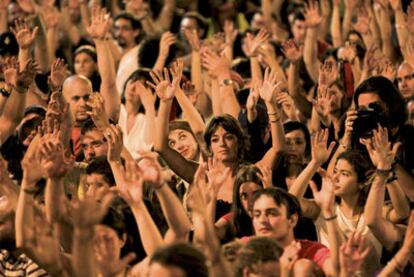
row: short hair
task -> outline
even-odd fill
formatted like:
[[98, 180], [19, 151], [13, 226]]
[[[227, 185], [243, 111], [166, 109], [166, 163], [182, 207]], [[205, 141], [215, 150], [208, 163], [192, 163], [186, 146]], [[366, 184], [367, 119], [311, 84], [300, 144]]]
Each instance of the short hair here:
[[130, 21], [131, 25], [134, 30], [141, 29], [142, 29], [142, 26], [140, 22], [132, 13], [128, 12], [122, 12], [115, 16], [114, 21], [115, 22], [120, 19], [124, 19]]
[[88, 55], [96, 62], [97, 62], [97, 53], [95, 47], [91, 45], [82, 45], [75, 50], [73, 54], [73, 58], [75, 59], [78, 54], [83, 53], [87, 54]]
[[207, 146], [210, 150], [211, 144], [211, 138], [215, 131], [220, 127], [221, 127], [228, 132], [236, 136], [238, 144], [238, 152], [237, 154], [239, 159], [242, 160], [244, 157], [246, 151], [249, 147], [248, 137], [243, 131], [238, 121], [232, 116], [228, 114], [222, 114], [224, 115], [215, 116], [211, 118], [206, 127], [204, 134], [204, 139]]
[[275, 187], [271, 187], [273, 188], [266, 188], [255, 193], [253, 197], [253, 203], [255, 203], [261, 196], [265, 195], [271, 197], [279, 207], [280, 206], [282, 205], [286, 207], [287, 213], [287, 217], [290, 218], [294, 215], [296, 214], [298, 217], [298, 221], [302, 218], [302, 213], [300, 205], [298, 199], [293, 195], [289, 193], [282, 189]]
[[391, 127], [395, 127], [399, 125], [405, 124], [408, 116], [408, 113], [403, 96], [401, 94], [396, 86], [388, 79], [382, 76], [375, 76], [367, 79], [361, 83], [355, 91], [354, 96], [354, 103], [357, 110], [359, 107], [358, 99], [360, 94], [367, 93], [374, 93], [378, 95], [388, 108], [388, 116], [389, 122]]
[[86, 172], [87, 175], [96, 174], [102, 175], [105, 180], [109, 185], [110, 187], [115, 186], [116, 182], [109, 163], [106, 156], [100, 156], [95, 158], [87, 165]]
[[109, 208], [107, 213], [103, 219], [102, 218], [101, 224], [106, 226], [114, 230], [117, 234], [117, 235], [120, 239], [124, 239], [124, 234], [126, 234], [127, 230], [125, 222], [125, 217], [122, 210], [115, 207], [115, 206], [111, 205]]
[[272, 262], [277, 262], [280, 258], [283, 253], [284, 249], [280, 245], [274, 238], [268, 237], [254, 237], [245, 245], [238, 251], [238, 259], [236, 264], [235, 273], [235, 277], [242, 277], [244, 268], [248, 267], [252, 271], [256, 273], [255, 266], [263, 263]]
[[150, 264], [154, 263], [158, 263], [165, 266], [173, 266], [182, 269], [187, 277], [208, 277], [208, 269], [206, 263], [206, 258], [204, 254], [189, 243], [175, 243], [159, 249], [154, 253], [150, 260]]
[[86, 133], [91, 131], [98, 130], [97, 127], [94, 122], [91, 118], [89, 118], [82, 122], [82, 123], [80, 127], [81, 135], [85, 135]]
[[292, 25], [294, 24], [296, 20], [304, 21], [306, 20], [304, 14], [300, 11], [296, 11], [293, 15], [292, 21], [291, 24]]

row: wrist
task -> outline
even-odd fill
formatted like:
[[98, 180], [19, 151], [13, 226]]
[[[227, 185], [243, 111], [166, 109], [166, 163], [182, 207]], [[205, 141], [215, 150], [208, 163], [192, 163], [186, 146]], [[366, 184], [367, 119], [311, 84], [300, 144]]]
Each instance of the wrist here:
[[226, 70], [225, 71], [221, 71], [217, 72], [217, 74], [219, 82], [220, 82], [227, 79], [230, 80], [231, 80], [231, 76], [230, 71]]
[[337, 214], [334, 212], [332, 208], [328, 209], [322, 209], [322, 216], [325, 221], [329, 221], [333, 220], [337, 218]]
[[74, 226], [74, 235], [76, 239], [81, 240], [87, 241], [92, 240], [94, 235], [94, 231], [93, 227], [84, 227]]

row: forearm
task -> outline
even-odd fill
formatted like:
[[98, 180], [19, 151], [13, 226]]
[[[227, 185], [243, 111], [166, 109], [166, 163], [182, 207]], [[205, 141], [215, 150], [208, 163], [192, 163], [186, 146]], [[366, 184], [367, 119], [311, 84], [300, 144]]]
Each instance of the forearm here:
[[392, 42], [392, 37], [391, 31], [392, 33], [392, 28], [390, 20], [390, 14], [385, 10], [381, 10], [380, 15], [379, 28], [380, 26], [380, 34], [382, 42], [382, 51], [385, 55], [390, 61], [393, 61], [395, 56], [394, 52], [394, 48]]
[[220, 115], [223, 113], [222, 110], [220, 96], [219, 83], [217, 79], [212, 79], [211, 82], [211, 99], [212, 103], [213, 115], [216, 116]]
[[309, 183], [314, 175], [317, 171], [320, 166], [320, 164], [316, 161], [312, 159], [305, 168], [299, 175], [295, 180], [291, 187], [289, 189], [289, 193], [290, 193], [298, 198], [303, 198]]
[[285, 137], [283, 125], [280, 116], [281, 118], [281, 112], [276, 103], [266, 103], [267, 110], [269, 119], [271, 135], [272, 139], [272, 149], [276, 152], [280, 152], [285, 150]]
[[143, 202], [137, 203], [131, 203], [130, 205], [137, 224], [140, 236], [145, 252], [147, 256], [151, 256], [155, 251], [163, 245], [163, 239], [160, 232], [157, 227], [147, 209], [147, 208]]
[[399, 181], [401, 187], [405, 194], [410, 200], [410, 201], [414, 201], [414, 188], [412, 185], [414, 182], [414, 177], [409, 173], [398, 163], [396, 165], [396, 174]]
[[36, 36], [34, 44], [34, 52], [35, 60], [38, 64], [41, 71], [44, 72], [48, 72], [49, 68], [50, 68], [51, 60], [49, 60], [50, 56], [50, 53], [48, 47], [47, 33], [44, 25], [42, 21], [39, 17], [40, 16], [36, 16], [35, 19], [35, 26], [38, 26], [38, 30], [39, 30]]
[[[395, 11], [395, 27], [397, 35], [398, 40], [400, 47], [404, 48], [404, 47], [406, 44], [408, 37], [408, 32], [406, 24], [406, 20], [404, 12], [403, 13], [402, 9], [398, 9], [400, 10]], [[405, 49], [401, 49], [401, 52], [404, 53], [405, 51]]]
[[[339, 263], [339, 247], [344, 242], [344, 238], [341, 234], [336, 217], [337, 216], [334, 212], [334, 208], [329, 210], [323, 210], [321, 211], [324, 218], [326, 218], [329, 220], [325, 220], [327, 231], [328, 237], [329, 247], [331, 258], [331, 263], [327, 266], [324, 265], [324, 271], [326, 275], [331, 276], [337, 276], [340, 270]], [[335, 217], [334, 220], [330, 218]]]
[[46, 185], [45, 194], [45, 207], [46, 217], [49, 223], [61, 221], [62, 217], [62, 213], [61, 206], [64, 202], [64, 190], [63, 192], [64, 183], [63, 176], [58, 178], [48, 178]]
[[168, 146], [169, 115], [171, 110], [172, 102], [171, 100], [167, 101], [161, 101], [159, 106], [157, 120], [157, 124], [155, 125], [156, 135], [154, 141], [154, 147], [155, 151], [163, 152]]
[[33, 238], [30, 234], [33, 227], [34, 221], [33, 198], [32, 194], [26, 192], [26, 191], [33, 190], [36, 184], [31, 184], [27, 179], [24, 174], [21, 186], [20, 195], [19, 193], [16, 211], [15, 224], [16, 232], [15, 236], [16, 240], [16, 247], [22, 248], [26, 248], [30, 243]]
[[176, 6], [176, 0], [164, 0], [164, 4], [162, 9], [159, 15], [157, 20], [157, 24], [163, 29], [161, 30], [169, 30], [171, 26], [172, 20], [173, 20], [174, 10]]
[[57, 32], [56, 27], [52, 28], [49, 28], [47, 31], [46, 38], [47, 36], [47, 49], [49, 57], [49, 61], [52, 61], [56, 59], [55, 54], [57, 47]]
[[386, 188], [390, 197], [393, 209], [391, 210], [389, 220], [394, 223], [400, 222], [400, 221], [405, 219], [409, 217], [410, 212], [410, 208], [409, 203], [406, 196], [402, 190], [397, 179], [391, 183], [387, 184]]
[[94, 232], [93, 228], [81, 229], [75, 228], [74, 233], [72, 252], [72, 265], [74, 271], [78, 277], [84, 277], [97, 276], [94, 260], [93, 242]]
[[191, 81], [197, 91], [201, 93], [203, 90], [202, 70], [201, 63], [201, 57], [200, 52], [196, 51], [193, 50], [191, 54]]
[[222, 85], [222, 82], [227, 79], [227, 80], [231, 79], [230, 72], [227, 72], [222, 74], [218, 77], [219, 83], [219, 90], [221, 102], [220, 101], [222, 112], [222, 113], [226, 113], [231, 115], [232, 116], [237, 119], [240, 111], [240, 106], [238, 101], [235, 95], [234, 88], [232, 84], [226, 85]]
[[117, 121], [119, 114], [120, 104], [120, 99], [119, 94], [116, 87], [115, 80], [116, 79], [115, 66], [109, 47], [106, 42], [106, 40], [101, 40], [95, 39], [94, 41], [97, 52], [98, 62], [98, 67], [102, 82], [101, 83], [100, 92], [104, 100], [104, 105], [106, 114], [115, 121]]
[[398, 277], [402, 275], [398, 272], [402, 272], [407, 265], [411, 255], [411, 249], [407, 249], [405, 247], [401, 248], [379, 274], [378, 277]]
[[345, 36], [349, 33], [351, 26], [352, 19], [353, 13], [353, 12], [351, 9], [347, 8], [346, 7], [342, 24], [342, 40], [345, 40], [346, 38]]
[[286, 77], [284, 72], [280, 65], [277, 61], [276, 59], [272, 58], [267, 62], [269, 63], [269, 67], [276, 72], [276, 75], [277, 81], [286, 81]]
[[0, 10], [0, 33], [4, 33], [4, 32], [8, 31], [8, 13], [7, 9], [2, 9], [4, 10]]
[[334, 0], [333, 7], [332, 17], [331, 21], [330, 28], [333, 44], [334, 47], [338, 47], [342, 46], [342, 37], [340, 21], [340, 16], [339, 5], [335, 3], [335, 1]]
[[250, 58], [251, 76], [252, 80], [251, 81], [253, 85], [258, 84], [263, 79], [262, 74], [261, 68], [258, 60], [257, 57], [252, 57]]
[[318, 29], [316, 28], [308, 28], [307, 30], [304, 44], [303, 57], [306, 68], [309, 74], [313, 81], [317, 82], [319, 74], [318, 62], [317, 55], [317, 33]]
[[194, 134], [201, 134], [204, 132], [205, 126], [204, 122], [201, 116], [197, 110], [185, 94], [183, 90], [179, 89], [178, 89], [175, 95], [176, 98], [183, 112], [186, 116], [186, 120], [187, 119]]
[[175, 235], [179, 238], [184, 238], [188, 234], [191, 229], [191, 223], [185, 211], [181, 202], [169, 187], [168, 185], [164, 184], [161, 188], [156, 190], [156, 193], [160, 202], [163, 213], [165, 217], [170, 228], [174, 231]]

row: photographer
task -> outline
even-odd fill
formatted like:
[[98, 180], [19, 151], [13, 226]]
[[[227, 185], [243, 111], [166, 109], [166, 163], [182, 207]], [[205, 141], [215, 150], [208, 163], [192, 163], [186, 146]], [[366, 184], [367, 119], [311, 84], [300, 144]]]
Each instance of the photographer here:
[[384, 77], [376, 76], [367, 79], [359, 85], [354, 94], [354, 102], [357, 113], [355, 121], [353, 122], [352, 143], [353, 148], [364, 148], [360, 143], [360, 138], [368, 138], [372, 136], [372, 132], [379, 125], [388, 128], [389, 132], [390, 141], [393, 145], [398, 142], [401, 143], [394, 161], [393, 168], [400, 184], [402, 188], [412, 202], [414, 199], [414, 189], [411, 185], [414, 181], [414, 147], [413, 143], [414, 137], [414, 127], [406, 124], [407, 120], [407, 109], [403, 98], [401, 94], [391, 81]]

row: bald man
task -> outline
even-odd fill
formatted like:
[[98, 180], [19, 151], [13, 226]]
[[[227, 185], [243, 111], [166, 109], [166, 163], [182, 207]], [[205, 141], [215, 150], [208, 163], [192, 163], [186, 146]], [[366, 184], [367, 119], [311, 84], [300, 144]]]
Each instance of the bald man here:
[[414, 96], [414, 71], [410, 64], [406, 62], [403, 62], [398, 69], [397, 76], [398, 87], [401, 93], [406, 100], [411, 97]]
[[69, 108], [74, 124], [71, 135], [71, 139], [73, 144], [73, 151], [76, 156], [80, 154], [81, 150], [81, 143], [80, 138], [81, 134], [80, 129], [81, 124], [86, 121], [90, 117], [87, 113], [87, 102], [90, 96], [93, 91], [91, 82], [86, 77], [79, 75], [72, 75], [65, 80], [63, 84], [62, 91], [64, 97], [67, 103], [69, 103]]

